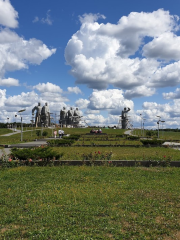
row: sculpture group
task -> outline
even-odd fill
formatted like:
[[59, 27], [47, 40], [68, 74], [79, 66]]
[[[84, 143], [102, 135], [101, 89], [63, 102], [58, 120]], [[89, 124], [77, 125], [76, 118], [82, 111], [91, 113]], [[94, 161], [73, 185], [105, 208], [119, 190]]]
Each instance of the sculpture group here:
[[[60, 115], [59, 124], [62, 126], [69, 127], [67, 126], [74, 127], [78, 127], [79, 124], [82, 117], [81, 115], [80, 117], [80, 113], [78, 108], [73, 109], [71, 106], [69, 110], [67, 110], [64, 106], [62, 110], [60, 110]], [[48, 127], [51, 125], [50, 116], [50, 112], [49, 108], [48, 103], [44, 103], [46, 104], [42, 107], [41, 108], [41, 103], [37, 103], [39, 104], [32, 109], [32, 116], [36, 110], [35, 121], [35, 127], [42, 127], [40, 126]], [[124, 108], [124, 110], [122, 110], [122, 114], [121, 118], [122, 118], [121, 122], [122, 126], [122, 129], [127, 129], [128, 127], [128, 118], [127, 114], [130, 110], [130, 108]]]
[[[73, 109], [71, 106], [69, 110], [67, 110], [64, 106], [62, 110], [60, 110], [60, 117], [59, 122], [61, 126], [64, 126], [77, 127], [79, 123], [82, 116], [80, 116], [79, 109], [77, 108]], [[33, 108], [32, 111], [32, 115], [34, 115], [35, 114], [35, 127], [39, 127], [43, 126], [46, 127], [50, 127], [51, 123], [49, 106], [48, 106], [47, 102], [42, 108], [41, 103], [37, 103], [39, 104]], [[34, 113], [36, 112], [36, 114]]]
[[51, 126], [50, 125], [50, 111], [47, 103], [44, 103], [46, 104], [42, 107], [41, 108], [41, 103], [37, 103], [39, 104], [32, 109], [32, 114], [33, 116], [35, 111], [36, 111], [35, 120], [35, 127], [41, 127], [43, 125], [45, 127]]
[[69, 110], [65, 110], [67, 109], [64, 107], [63, 108], [60, 112], [60, 119], [59, 121], [60, 125], [65, 126], [70, 126], [77, 127], [79, 123], [82, 116], [80, 116], [79, 109], [77, 108], [75, 108], [75, 111], [71, 106]]

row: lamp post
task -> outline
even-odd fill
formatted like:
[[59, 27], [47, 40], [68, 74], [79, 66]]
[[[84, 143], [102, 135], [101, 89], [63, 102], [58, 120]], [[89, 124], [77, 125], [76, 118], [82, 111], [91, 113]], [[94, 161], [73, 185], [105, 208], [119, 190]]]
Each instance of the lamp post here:
[[9, 123], [8, 120], [9, 122], [9, 117], [7, 117], [7, 128], [9, 128]]
[[27, 109], [22, 109], [17, 112], [20, 114], [21, 118], [21, 141], [23, 141], [23, 126], [21, 113], [25, 111]]
[[17, 125], [16, 127], [16, 122], [17, 114], [15, 114], [15, 122], [14, 127], [14, 131], [16, 131]]
[[162, 120], [161, 123], [162, 121], [162, 134], [164, 137], [163, 125], [163, 123], [166, 121]]
[[43, 133], [43, 126], [44, 122], [42, 120], [41, 123], [41, 137]]
[[160, 120], [161, 117], [159, 116], [157, 116], [159, 119], [157, 123], [158, 125], [158, 139], [159, 137], [159, 126], [161, 121]]
[[142, 135], [142, 114], [140, 114], [141, 122], [141, 137]]
[[143, 138], [144, 136], [144, 121], [147, 119], [143, 119]]
[[53, 136], [53, 119], [55, 118], [51, 117], [50, 120], [51, 118], [51, 122], [52, 134], [52, 138]]

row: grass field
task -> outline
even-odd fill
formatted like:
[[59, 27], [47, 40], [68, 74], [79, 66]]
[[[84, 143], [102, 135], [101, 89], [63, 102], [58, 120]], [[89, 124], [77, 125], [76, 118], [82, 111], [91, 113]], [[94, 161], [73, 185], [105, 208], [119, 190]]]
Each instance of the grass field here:
[[124, 147], [55, 147], [54, 150], [60, 153], [64, 153], [64, 154], [61, 159], [64, 160], [83, 160], [85, 155], [91, 153], [95, 155], [96, 154], [100, 153], [106, 155], [106, 153], [108, 153], [112, 152], [112, 155], [111, 160], [155, 160], [159, 161], [166, 160], [176, 161], [180, 161], [180, 152], [179, 150], [175, 150], [171, 148], [156, 147], [148, 148], [125, 147]]
[[51, 167], [23, 167], [11, 169], [1, 170], [0, 175], [1, 179], [0, 186], [0, 239], [67, 239], [71, 240], [78, 239], [135, 239], [139, 240], [150, 239], [163, 239], [168, 240], [180, 238], [180, 169], [176, 168], [127, 168], [105, 167], [86, 167], [88, 166], [76, 167], [64, 166], [62, 167]]

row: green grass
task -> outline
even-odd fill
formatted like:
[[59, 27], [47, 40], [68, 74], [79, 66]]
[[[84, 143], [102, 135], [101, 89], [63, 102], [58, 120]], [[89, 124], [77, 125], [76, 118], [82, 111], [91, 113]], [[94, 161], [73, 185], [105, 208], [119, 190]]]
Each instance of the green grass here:
[[68, 239], [72, 240], [77, 239], [135, 239], [139, 240], [150, 239], [179, 239], [180, 229], [180, 169], [176, 168], [127, 168], [105, 167], [77, 167], [63, 166], [61, 167], [24, 167], [11, 169], [1, 170], [0, 175], [1, 179], [0, 186], [0, 239]]
[[7, 134], [12, 132], [12, 130], [5, 128], [0, 128], [0, 135]]
[[63, 157], [60, 159], [65, 160], [82, 160], [86, 154], [91, 153], [95, 154], [93, 153], [100, 151], [101, 154], [105, 154], [111, 152], [112, 150], [112, 156], [111, 160], [156, 160], [161, 161], [163, 160], [180, 161], [180, 151], [169, 148], [159, 147], [146, 148], [128, 147], [98, 147], [94, 146], [96, 147], [55, 147], [54, 150], [60, 153], [64, 153]]

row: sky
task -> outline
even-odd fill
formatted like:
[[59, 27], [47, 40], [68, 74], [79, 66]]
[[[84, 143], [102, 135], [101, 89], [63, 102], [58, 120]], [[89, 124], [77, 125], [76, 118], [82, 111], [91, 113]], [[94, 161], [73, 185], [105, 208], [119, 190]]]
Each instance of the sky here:
[[[22, 0], [0, 0], [0, 122], [15, 121], [15, 116], [19, 110], [26, 109], [22, 114], [23, 122], [29, 122], [32, 118], [32, 108], [40, 102], [42, 106], [47, 102], [51, 113], [56, 114], [57, 118], [62, 108], [78, 107], [88, 125], [105, 126], [113, 126], [118, 124], [122, 110], [126, 107], [131, 109], [129, 113], [129, 123], [136, 128], [140, 128], [143, 118], [145, 128], [155, 129], [160, 115], [160, 120], [164, 121], [163, 128], [180, 128], [180, 4], [179, 0], [168, 1], [164, 0], [153, 1], [135, 0], [63, 0]], [[20, 115], [18, 114], [16, 121], [20, 120]]]

